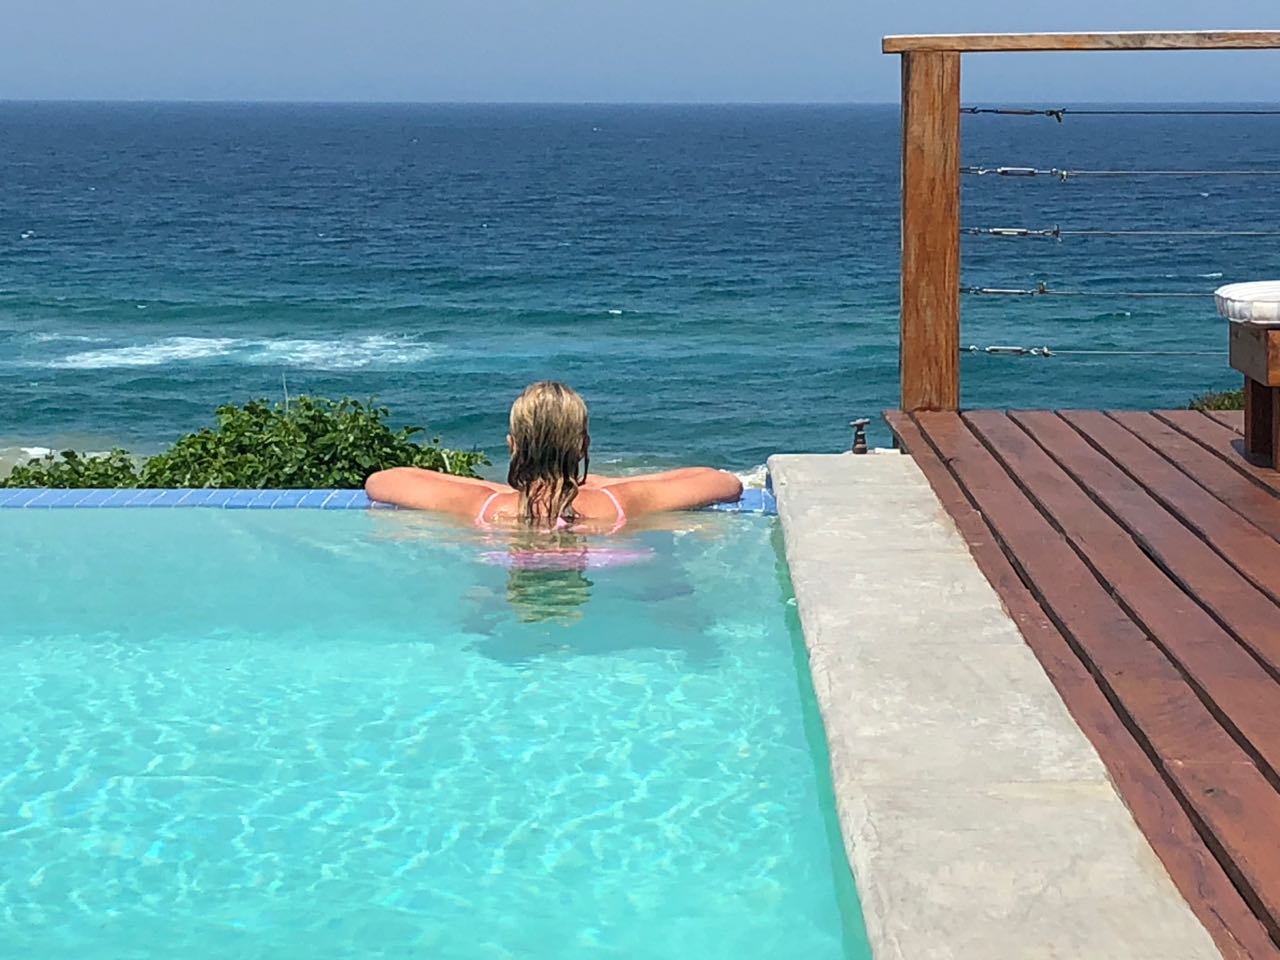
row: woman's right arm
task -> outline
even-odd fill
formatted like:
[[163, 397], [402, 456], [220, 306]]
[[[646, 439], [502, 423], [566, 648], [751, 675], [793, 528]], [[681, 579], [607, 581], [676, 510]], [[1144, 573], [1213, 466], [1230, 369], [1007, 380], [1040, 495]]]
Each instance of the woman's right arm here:
[[740, 479], [731, 473], [707, 467], [690, 467], [634, 478], [627, 478], [608, 484], [611, 492], [620, 497], [628, 514], [656, 513], [692, 509], [740, 499], [743, 487]]

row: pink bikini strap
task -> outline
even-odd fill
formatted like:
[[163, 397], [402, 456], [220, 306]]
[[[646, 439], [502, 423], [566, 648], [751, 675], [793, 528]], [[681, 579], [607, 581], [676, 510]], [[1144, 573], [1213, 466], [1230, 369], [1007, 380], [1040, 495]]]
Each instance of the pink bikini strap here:
[[476, 524], [480, 526], [487, 526], [485, 516], [493, 502], [502, 494], [501, 490], [493, 493], [485, 500], [476, 517]]
[[626, 514], [621, 504], [615, 494], [608, 487], [600, 487], [600, 492], [604, 493], [611, 501], [615, 507], [617, 514], [617, 520], [619, 527], [626, 519]]
[[[625, 511], [615, 494], [606, 487], [599, 487], [600, 492], [607, 496], [615, 508], [617, 516], [615, 530], [621, 527], [626, 521]], [[485, 518], [490, 508], [496, 499], [502, 495], [503, 491], [498, 491], [491, 494], [483, 503], [476, 516], [475, 523], [479, 526], [485, 527], [489, 525]]]

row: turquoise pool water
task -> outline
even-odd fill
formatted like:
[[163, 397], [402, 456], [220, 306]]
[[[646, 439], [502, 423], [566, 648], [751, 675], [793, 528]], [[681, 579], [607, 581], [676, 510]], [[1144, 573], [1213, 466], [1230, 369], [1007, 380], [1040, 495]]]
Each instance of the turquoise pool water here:
[[507, 545], [410, 514], [148, 510], [0, 511], [0, 668], [6, 700], [0, 715], [0, 956], [51, 958], [475, 958], [860, 958], [870, 955], [833, 818], [821, 732], [767, 518], [698, 514], [628, 536], [624, 545], [655, 556], [629, 567], [516, 573], [478, 559]]

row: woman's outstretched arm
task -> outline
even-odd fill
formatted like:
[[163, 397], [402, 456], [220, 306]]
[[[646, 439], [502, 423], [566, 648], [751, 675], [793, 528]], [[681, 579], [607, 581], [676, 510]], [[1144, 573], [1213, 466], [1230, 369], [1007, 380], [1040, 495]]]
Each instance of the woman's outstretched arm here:
[[729, 472], [707, 467], [690, 467], [633, 478], [623, 478], [608, 484], [612, 492], [621, 499], [628, 514], [654, 513], [698, 508], [721, 502], [738, 500], [742, 493], [742, 484], [738, 477]]
[[431, 510], [464, 515], [476, 513], [485, 499], [493, 493], [510, 490], [505, 485], [477, 479], [460, 477], [415, 467], [398, 467], [373, 473], [365, 482], [365, 491], [372, 500], [409, 508]]
[[598, 488], [605, 487], [613, 487], [619, 484], [640, 481], [678, 481], [685, 478], [698, 475], [712, 468], [702, 467], [687, 467], [649, 473], [617, 476], [610, 476], [589, 474], [585, 485]]

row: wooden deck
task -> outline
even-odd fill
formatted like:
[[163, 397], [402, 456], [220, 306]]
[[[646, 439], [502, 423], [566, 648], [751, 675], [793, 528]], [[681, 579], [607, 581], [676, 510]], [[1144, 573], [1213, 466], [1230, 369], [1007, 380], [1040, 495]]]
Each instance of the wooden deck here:
[[1125, 802], [1185, 897], [1226, 957], [1280, 958], [1280, 577], [1280, 474], [1243, 459], [1240, 415], [1184, 411], [1108, 413], [1089, 411], [1006, 413], [1002, 412], [888, 414], [899, 443], [919, 464], [1080, 726], [1097, 748]]

